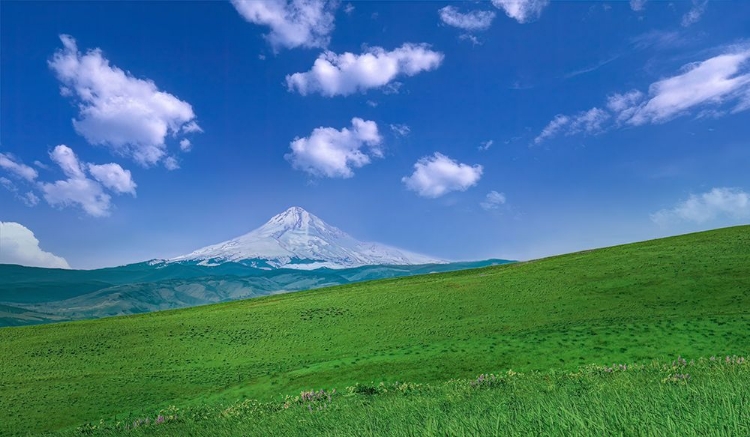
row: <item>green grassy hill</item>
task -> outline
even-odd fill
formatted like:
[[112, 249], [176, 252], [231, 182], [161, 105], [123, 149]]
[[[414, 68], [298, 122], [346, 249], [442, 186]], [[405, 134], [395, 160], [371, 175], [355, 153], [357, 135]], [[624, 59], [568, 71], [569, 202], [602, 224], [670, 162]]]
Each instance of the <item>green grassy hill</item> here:
[[170, 405], [218, 404], [247, 397], [275, 401], [304, 389], [339, 388], [370, 381], [435, 383], [453, 378], [474, 378], [481, 373], [521, 370], [574, 369], [582, 365], [672, 359], [677, 356], [746, 355], [750, 346], [750, 225], [488, 268], [348, 285], [181, 310], [79, 322], [0, 329], [0, 434], [18, 434], [60, 429], [106, 418], [148, 414]]

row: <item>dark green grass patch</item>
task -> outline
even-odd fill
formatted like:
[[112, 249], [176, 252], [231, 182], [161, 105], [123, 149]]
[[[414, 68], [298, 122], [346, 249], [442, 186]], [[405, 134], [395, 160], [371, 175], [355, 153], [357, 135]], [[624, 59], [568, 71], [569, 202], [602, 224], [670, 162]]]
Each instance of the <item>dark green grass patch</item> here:
[[716, 353], [746, 355], [750, 344], [750, 227], [744, 226], [477, 270], [362, 283], [174, 311], [62, 324], [0, 329], [0, 434], [50, 431], [108, 417], [144, 414], [175, 404], [186, 406], [251, 398], [269, 401], [312, 387], [343, 387], [369, 381], [408, 381], [434, 383], [454, 378], [471, 378], [486, 371], [574, 369], [581, 365], [616, 361], [641, 363], [681, 355], [708, 356]]

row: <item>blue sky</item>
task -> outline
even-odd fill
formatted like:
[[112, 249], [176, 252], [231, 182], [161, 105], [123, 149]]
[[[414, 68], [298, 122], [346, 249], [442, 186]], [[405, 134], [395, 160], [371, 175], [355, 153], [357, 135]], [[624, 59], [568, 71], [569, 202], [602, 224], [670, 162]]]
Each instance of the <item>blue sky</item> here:
[[298, 205], [356, 237], [448, 259], [524, 259], [748, 222], [750, 218], [750, 2], [661, 1], [559, 2], [539, 0], [496, 0], [492, 2], [326, 2], [318, 0], [238, 2], [0, 2], [0, 221], [4, 223], [0, 262], [48, 265], [94, 268], [175, 256], [246, 233], [290, 206]]

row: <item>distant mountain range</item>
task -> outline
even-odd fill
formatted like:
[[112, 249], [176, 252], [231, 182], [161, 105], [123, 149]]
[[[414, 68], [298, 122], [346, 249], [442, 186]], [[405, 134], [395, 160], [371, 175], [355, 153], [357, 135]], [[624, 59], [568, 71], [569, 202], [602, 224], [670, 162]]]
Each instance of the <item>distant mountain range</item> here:
[[118, 267], [94, 270], [69, 270], [0, 265], [0, 327], [132, 314], [193, 306], [362, 281], [467, 269], [507, 263], [512, 261], [494, 259], [476, 262], [449, 262], [375, 243], [362, 243], [297, 206], [275, 216], [261, 227], [240, 237], [200, 249], [186, 255], [166, 260], [155, 260]]

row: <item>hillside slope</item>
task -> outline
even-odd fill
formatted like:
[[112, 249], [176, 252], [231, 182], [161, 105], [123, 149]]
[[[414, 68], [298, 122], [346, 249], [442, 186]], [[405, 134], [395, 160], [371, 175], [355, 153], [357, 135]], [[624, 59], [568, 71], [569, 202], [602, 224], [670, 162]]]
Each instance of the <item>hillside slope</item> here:
[[369, 280], [475, 268], [507, 263], [511, 261], [490, 259], [482, 261], [419, 265], [372, 265], [343, 269], [330, 269], [324, 268], [312, 270], [286, 269], [264, 270], [240, 263], [228, 262], [212, 267], [186, 262], [167, 264], [141, 263], [91, 271], [35, 268], [12, 265], [0, 265], [0, 326], [15, 326], [131, 314], [201, 305]]
[[62, 324], [0, 329], [0, 391], [0, 435], [59, 429], [104, 417], [151, 412], [168, 405], [237, 400], [243, 397], [272, 399], [304, 389], [347, 386], [358, 382], [387, 381], [437, 382], [456, 377], [470, 378], [484, 372], [575, 367], [587, 363], [633, 362], [722, 354], [747, 355], [750, 342], [750, 226], [742, 226], [496, 267], [363, 283], [180, 310]]

